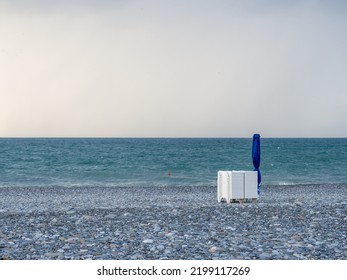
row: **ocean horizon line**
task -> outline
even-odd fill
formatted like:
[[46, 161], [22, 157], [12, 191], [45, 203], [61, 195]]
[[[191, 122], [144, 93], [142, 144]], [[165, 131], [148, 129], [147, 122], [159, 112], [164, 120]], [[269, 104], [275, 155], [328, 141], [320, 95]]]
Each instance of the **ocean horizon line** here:
[[[0, 136], [0, 139], [247, 139], [252, 138], [253, 134], [248, 137], [244, 136], [220, 136], [222, 137], [214, 136], [195, 136], [197, 137], [191, 136]], [[347, 136], [321, 137], [322, 136], [317, 137], [313, 136], [307, 137], [293, 136], [287, 137], [262, 136], [260, 133], [261, 139], [347, 139]]]

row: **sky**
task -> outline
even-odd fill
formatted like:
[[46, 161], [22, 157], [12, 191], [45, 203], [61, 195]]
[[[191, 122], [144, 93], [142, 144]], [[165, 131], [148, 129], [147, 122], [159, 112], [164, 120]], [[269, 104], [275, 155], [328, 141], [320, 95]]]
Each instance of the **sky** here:
[[118, 0], [61, 0], [0, 0], [0, 137], [249, 137], [258, 132], [264, 137], [347, 137], [347, 1], [342, 1], [208, 0]]

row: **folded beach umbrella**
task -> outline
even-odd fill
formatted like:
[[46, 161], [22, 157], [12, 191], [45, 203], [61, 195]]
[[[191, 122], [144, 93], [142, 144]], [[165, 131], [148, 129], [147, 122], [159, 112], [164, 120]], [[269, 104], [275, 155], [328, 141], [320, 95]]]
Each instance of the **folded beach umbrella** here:
[[257, 171], [258, 175], [258, 196], [260, 193], [261, 175], [259, 168], [260, 166], [260, 135], [258, 134], [254, 134], [253, 137], [252, 154], [252, 158], [254, 167], [254, 171]]

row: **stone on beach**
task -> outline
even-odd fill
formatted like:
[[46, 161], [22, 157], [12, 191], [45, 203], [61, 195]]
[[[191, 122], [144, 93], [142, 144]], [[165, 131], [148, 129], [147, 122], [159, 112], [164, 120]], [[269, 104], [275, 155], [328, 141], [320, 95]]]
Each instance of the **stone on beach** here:
[[0, 203], [5, 211], [0, 211], [0, 259], [170, 259], [245, 259], [299, 259], [347, 259], [347, 243], [346, 239], [347, 223], [347, 184], [334, 185], [264, 186], [257, 205], [247, 204], [242, 206], [235, 204], [217, 203], [215, 186], [185, 187], [145, 187], [141, 188], [123, 187], [116, 188], [78, 187], [65, 190], [62, 196], [59, 188], [0, 188]]

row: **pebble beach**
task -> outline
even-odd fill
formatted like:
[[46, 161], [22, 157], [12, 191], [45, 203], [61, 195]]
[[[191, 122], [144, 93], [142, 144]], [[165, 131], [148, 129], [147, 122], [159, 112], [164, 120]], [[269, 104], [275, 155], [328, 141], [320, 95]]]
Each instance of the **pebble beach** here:
[[214, 260], [233, 259], [248, 260], [261, 259], [294, 260], [310, 259], [347, 260], [347, 184], [328, 184], [324, 185], [263, 186], [257, 203], [233, 203], [229, 204], [217, 202], [217, 191], [215, 186], [149, 187], [6, 187], [0, 188], [0, 260], [35, 260], [48, 259], [63, 260], [106, 259], [123, 260]]

